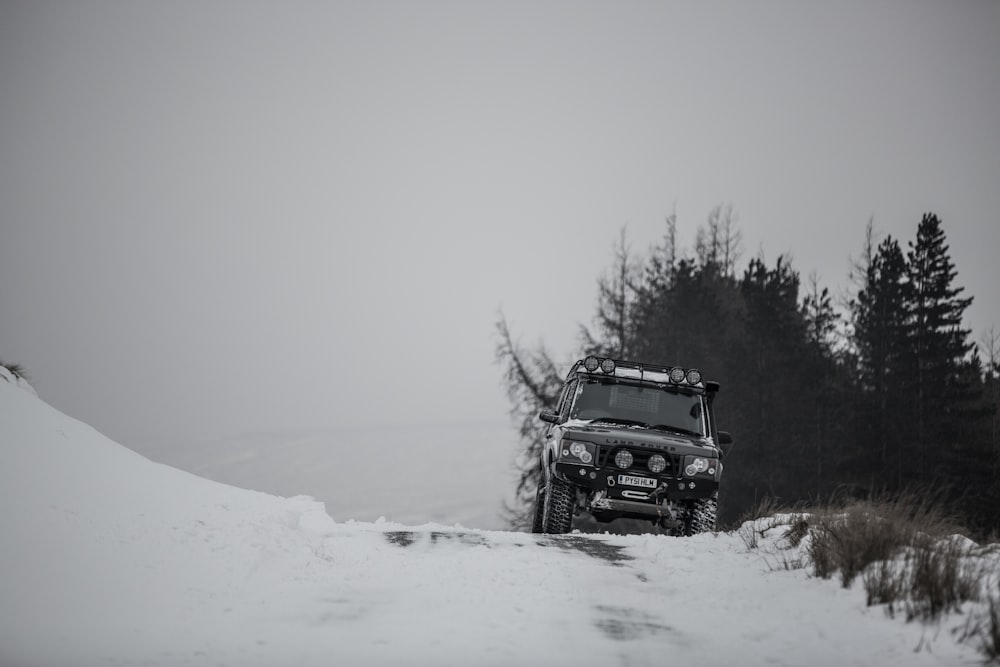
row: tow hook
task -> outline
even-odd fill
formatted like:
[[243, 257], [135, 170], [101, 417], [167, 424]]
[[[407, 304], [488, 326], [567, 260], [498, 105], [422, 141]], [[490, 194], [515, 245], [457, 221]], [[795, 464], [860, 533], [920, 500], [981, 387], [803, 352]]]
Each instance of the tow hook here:
[[668, 482], [664, 482], [654, 490], [651, 496], [657, 509], [657, 514], [658, 518], [663, 518], [662, 510], [663, 506], [660, 501], [662, 496], [667, 492]]

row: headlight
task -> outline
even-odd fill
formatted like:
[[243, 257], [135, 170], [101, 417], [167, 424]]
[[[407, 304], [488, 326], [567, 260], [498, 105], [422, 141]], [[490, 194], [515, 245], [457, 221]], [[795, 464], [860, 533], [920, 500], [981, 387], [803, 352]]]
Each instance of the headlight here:
[[685, 459], [685, 464], [684, 472], [686, 476], [693, 477], [697, 475], [708, 476], [714, 476], [716, 471], [717, 459], [709, 459], [701, 457], [689, 457]]
[[651, 472], [657, 474], [663, 471], [666, 467], [666, 459], [661, 455], [655, 454], [648, 460], [648, 466]]
[[570, 448], [570, 453], [579, 459], [584, 463], [587, 464], [591, 463], [593, 459], [593, 455], [588, 451], [586, 446], [582, 443], [573, 443]]
[[594, 460], [594, 451], [595, 445], [577, 442], [568, 443], [564, 441], [561, 450], [561, 459], [571, 459], [567, 462], [575, 462], [573, 459], [589, 466]]
[[619, 450], [615, 456], [615, 463], [619, 468], [626, 469], [632, 465], [633, 461], [633, 456], [628, 450]]

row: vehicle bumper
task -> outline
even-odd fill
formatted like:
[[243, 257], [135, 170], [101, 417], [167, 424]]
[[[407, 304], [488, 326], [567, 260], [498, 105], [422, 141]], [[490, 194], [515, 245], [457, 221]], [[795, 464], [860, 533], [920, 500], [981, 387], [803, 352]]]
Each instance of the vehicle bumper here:
[[[718, 491], [719, 483], [715, 478], [660, 476], [615, 468], [596, 468], [571, 463], [555, 462], [553, 471], [557, 477], [572, 484], [594, 491], [605, 491], [608, 499], [628, 503], [628, 507], [643, 506], [643, 508], [622, 511], [657, 514], [656, 500], [673, 500], [701, 499], [710, 497]], [[633, 475], [655, 480], [656, 486], [650, 489], [619, 485], [617, 481], [621, 474]], [[630, 497], [625, 492], [633, 494], [646, 494], [648, 498]], [[645, 507], [651, 508], [652, 512], [646, 512]]]

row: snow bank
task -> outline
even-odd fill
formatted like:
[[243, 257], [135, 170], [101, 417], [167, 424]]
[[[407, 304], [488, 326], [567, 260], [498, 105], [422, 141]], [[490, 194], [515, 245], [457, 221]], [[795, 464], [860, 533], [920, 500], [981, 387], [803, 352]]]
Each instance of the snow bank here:
[[207, 615], [217, 630], [225, 631], [226, 608], [234, 604], [246, 578], [275, 559], [291, 560], [293, 566], [307, 567], [317, 558], [311, 551], [316, 534], [334, 525], [320, 505], [307, 498], [283, 499], [216, 483], [152, 462], [102, 436], [92, 428], [53, 409], [21, 386], [0, 380], [0, 439], [4, 461], [0, 469], [0, 602], [0, 664], [38, 664], [39, 650], [49, 665], [80, 665], [91, 659], [169, 654], [173, 647], [184, 645]]
[[931, 627], [888, 619], [880, 609], [865, 607], [863, 591], [812, 578], [803, 570], [784, 571], [761, 549], [750, 551], [737, 534], [701, 535], [687, 540], [654, 536], [545, 536], [472, 530], [428, 524], [413, 528], [384, 521], [335, 523], [311, 497], [281, 498], [212, 482], [148, 460], [51, 408], [18, 383], [0, 381], [0, 648], [0, 666], [45, 667], [115, 665], [231, 665], [240, 667], [358, 665], [689, 665], [854, 665], [922, 667], [975, 663], [979, 658], [973, 646], [956, 644], [951, 633], [957, 622]]

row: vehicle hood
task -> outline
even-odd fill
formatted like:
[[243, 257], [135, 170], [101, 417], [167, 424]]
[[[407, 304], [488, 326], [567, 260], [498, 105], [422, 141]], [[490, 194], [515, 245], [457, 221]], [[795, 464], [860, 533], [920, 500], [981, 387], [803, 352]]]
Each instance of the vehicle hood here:
[[690, 436], [646, 428], [604, 424], [592, 424], [588, 421], [570, 420], [560, 426], [564, 437], [581, 442], [589, 442], [608, 447], [625, 446], [659, 450], [677, 454], [714, 455], [718, 450], [711, 438], [699, 436]]

